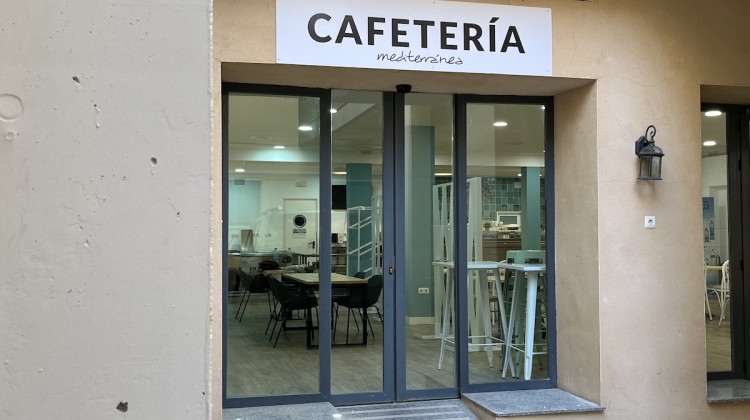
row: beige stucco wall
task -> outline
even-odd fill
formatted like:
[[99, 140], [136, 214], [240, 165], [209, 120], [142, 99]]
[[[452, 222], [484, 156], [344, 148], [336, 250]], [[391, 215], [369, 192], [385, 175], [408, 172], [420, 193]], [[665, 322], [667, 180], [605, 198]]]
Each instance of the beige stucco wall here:
[[[178, 2], [124, 1], [40, 1], [3, 0], [0, 15], [0, 96], [0, 120], [0, 377], [0, 419], [203, 419], [211, 409], [209, 367], [211, 172], [210, 0], [182, 0]], [[128, 403], [127, 413], [116, 411], [119, 403]]]
[[[610, 418], [745, 418], [748, 405], [708, 406], [706, 399], [705, 337], [702, 292], [700, 208], [700, 108], [702, 84], [734, 87], [746, 102], [750, 80], [750, 61], [745, 56], [750, 46], [750, 4], [743, 0], [709, 1], [596, 0], [592, 2], [539, 0], [486, 2], [553, 8], [553, 78], [475, 76], [284, 66], [275, 66], [274, 1], [217, 0], [215, 6], [215, 73], [220, 72], [220, 63], [262, 63], [258, 65], [223, 64], [224, 80], [309, 86], [392, 90], [395, 83], [412, 83], [418, 91], [441, 92], [445, 91], [496, 94], [555, 94], [556, 113], [555, 124], [558, 353], [559, 387], [605, 405], [607, 410], [598, 416]], [[666, 152], [663, 180], [659, 182], [637, 182], [633, 143], [650, 123], [657, 126], [657, 143]], [[657, 229], [647, 231], [643, 226], [645, 215], [656, 215]]]

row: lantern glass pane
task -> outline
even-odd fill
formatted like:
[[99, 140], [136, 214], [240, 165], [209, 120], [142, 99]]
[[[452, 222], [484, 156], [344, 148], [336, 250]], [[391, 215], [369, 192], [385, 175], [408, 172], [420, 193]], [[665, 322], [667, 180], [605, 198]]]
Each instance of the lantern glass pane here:
[[639, 157], [640, 161], [639, 178], [642, 179], [648, 179], [650, 176], [650, 158], [648, 157]]
[[650, 158], [651, 163], [650, 176], [654, 179], [661, 179], [661, 159], [663, 159], [659, 156], [654, 156]]

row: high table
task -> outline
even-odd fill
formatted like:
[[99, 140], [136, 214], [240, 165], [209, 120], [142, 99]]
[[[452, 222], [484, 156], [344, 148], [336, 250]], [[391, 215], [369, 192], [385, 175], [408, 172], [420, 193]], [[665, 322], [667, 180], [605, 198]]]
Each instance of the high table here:
[[[502, 290], [498, 285], [500, 279], [499, 262], [493, 261], [471, 261], [466, 265], [469, 275], [466, 281], [470, 282], [472, 278], [472, 271], [476, 272], [480, 284], [477, 288], [479, 292], [479, 299], [475, 299], [475, 287], [469, 287], [468, 299], [470, 315], [469, 339], [479, 339], [485, 342], [471, 342], [468, 346], [484, 346], [488, 357], [489, 367], [493, 367], [492, 347], [506, 343], [508, 325], [504, 307]], [[454, 261], [434, 261], [434, 266], [446, 269], [445, 290], [443, 302], [441, 333], [441, 346], [438, 368], [441, 370], [446, 343], [455, 344], [455, 337], [449, 336], [450, 312], [452, 301], [454, 270]], [[495, 292], [499, 299], [500, 323], [502, 330], [503, 340], [493, 336], [491, 331], [489, 301], [489, 290], [490, 286], [487, 277], [487, 271], [493, 271], [495, 279], [493, 283]], [[483, 335], [476, 335], [481, 330]], [[479, 301], [479, 305], [474, 304]]]
[[[506, 370], [509, 365], [513, 376], [514, 368], [511, 359], [511, 349], [524, 352], [524, 379], [530, 380], [532, 368], [535, 324], [538, 274], [546, 272], [546, 264], [523, 264], [500, 262], [497, 267], [506, 269], [506, 283], [508, 279], [507, 270], [515, 271], [515, 282], [511, 302], [510, 317], [506, 337], [506, 349], [502, 374], [503, 379], [506, 375]], [[525, 304], [526, 308], [525, 338], [523, 348], [513, 343], [513, 331], [516, 318], [520, 309], [521, 301], [520, 294], [525, 284], [526, 296]]]

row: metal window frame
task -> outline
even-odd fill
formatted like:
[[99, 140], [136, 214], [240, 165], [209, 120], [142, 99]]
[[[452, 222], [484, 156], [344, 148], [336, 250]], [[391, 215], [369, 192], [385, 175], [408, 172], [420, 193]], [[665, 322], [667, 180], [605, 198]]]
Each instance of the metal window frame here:
[[[224, 408], [330, 401], [336, 405], [346, 404], [450, 398], [457, 398], [460, 393], [552, 388], [557, 385], [555, 296], [554, 185], [554, 105], [552, 97], [494, 96], [453, 94], [454, 124], [453, 163], [455, 179], [466, 179], [467, 170], [466, 151], [466, 106], [470, 103], [534, 104], [545, 105], [545, 190], [547, 242], [548, 350], [549, 379], [483, 384], [470, 384], [468, 370], [468, 338], [465, 333], [468, 320], [466, 301], [468, 290], [465, 282], [454, 282], [457, 314], [455, 357], [456, 387], [414, 390], [406, 389], [406, 326], [398, 319], [405, 319], [406, 297], [404, 277], [399, 268], [406, 264], [404, 208], [398, 197], [404, 197], [404, 180], [405, 93], [383, 92], [383, 181], [384, 197], [391, 197], [391, 204], [383, 206], [384, 232], [389, 231], [393, 239], [384, 243], [392, 249], [384, 249], [384, 317], [383, 392], [331, 395], [331, 275], [323, 269], [320, 280], [319, 388], [317, 393], [226, 398], [227, 370], [228, 274], [228, 224], [222, 224], [222, 294], [222, 399]], [[222, 218], [228, 221], [228, 98], [230, 93], [307, 97], [318, 97], [320, 108], [319, 213], [331, 214], [332, 134], [330, 112], [332, 101], [332, 90], [328, 89], [222, 82]], [[454, 244], [457, 278], [467, 277], [466, 232], [459, 229], [454, 238]], [[321, 232], [319, 250], [331, 247], [331, 218], [320, 217], [319, 227]], [[454, 213], [458, 221], [467, 215], [466, 200], [455, 200]], [[320, 252], [320, 267], [331, 266], [331, 254]], [[456, 197], [466, 196], [466, 184], [454, 183]], [[395, 273], [389, 275], [387, 267], [396, 267]]]

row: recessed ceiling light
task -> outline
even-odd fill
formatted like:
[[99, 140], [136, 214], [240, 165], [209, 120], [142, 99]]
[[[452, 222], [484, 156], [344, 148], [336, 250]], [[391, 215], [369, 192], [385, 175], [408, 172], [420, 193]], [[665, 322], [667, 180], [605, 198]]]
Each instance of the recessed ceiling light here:
[[234, 172], [239, 173], [244, 173], [245, 171], [245, 169], [241, 168], [238, 168], [234, 169]]
[[703, 114], [707, 117], [716, 117], [722, 115], [722, 112], [718, 110], [711, 110], [706, 112]]
[[345, 175], [348, 173], [345, 171], [333, 171], [332, 174], [335, 175]]
[[311, 126], [307, 125], [303, 125], [298, 127], [299, 131], [312, 131], [313, 128]]
[[273, 148], [278, 150], [285, 149], [286, 147], [282, 145], [275, 145]]
[[508, 125], [508, 123], [504, 121], [498, 121], [494, 123], [493, 122], [493, 126], [498, 127], [504, 127]]
[[331, 108], [330, 111], [331, 114], [337, 113], [337, 109], [333, 108]]
[[446, 173], [435, 173], [435, 176], [452, 176], [452, 173], [448, 172], [444, 172]]
[[520, 177], [522, 176], [522, 173], [518, 173], [517, 176]]
[[702, 143], [704, 147], [705, 146], [709, 146], [707, 147], [714, 146], [717, 144], [716, 141], [712, 140], [707, 140]]

